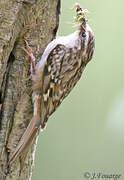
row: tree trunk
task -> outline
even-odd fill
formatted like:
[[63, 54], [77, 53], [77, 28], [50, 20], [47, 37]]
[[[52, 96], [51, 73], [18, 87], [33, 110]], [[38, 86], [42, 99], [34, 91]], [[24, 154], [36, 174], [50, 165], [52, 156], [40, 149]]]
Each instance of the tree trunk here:
[[37, 61], [41, 56], [47, 44], [55, 37], [58, 26], [59, 20], [60, 0], [0, 0], [0, 108], [0, 173], [0, 180], [27, 180], [31, 178], [32, 170], [32, 166], [34, 159], [34, 144], [27, 156], [22, 166], [20, 159], [18, 159], [10, 166], [8, 162], [9, 158], [17, 145], [27, 126], [32, 117], [33, 112], [32, 97], [31, 99], [32, 91], [32, 82], [30, 76], [30, 63], [29, 58], [21, 47], [25, 47], [25, 40], [27, 40], [29, 44], [32, 49]]

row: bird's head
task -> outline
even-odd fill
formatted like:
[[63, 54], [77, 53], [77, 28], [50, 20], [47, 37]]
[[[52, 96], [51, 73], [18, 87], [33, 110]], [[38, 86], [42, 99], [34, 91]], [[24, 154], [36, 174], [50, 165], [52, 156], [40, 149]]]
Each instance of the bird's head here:
[[[79, 28], [80, 32], [79, 30], [79, 36], [82, 42], [81, 44], [82, 44], [84, 54], [87, 53], [85, 54], [89, 56], [89, 58], [90, 60], [91, 58], [90, 56], [92, 56], [94, 49], [94, 34], [92, 30], [88, 24], [87, 21], [88, 23], [88, 19], [86, 17], [87, 13], [88, 15], [88, 10], [86, 9], [81, 8], [80, 4], [78, 3], [77, 2], [74, 6], [74, 7], [76, 10], [76, 16], [75, 18], [76, 24]], [[88, 54], [90, 52], [92, 53], [89, 55]]]

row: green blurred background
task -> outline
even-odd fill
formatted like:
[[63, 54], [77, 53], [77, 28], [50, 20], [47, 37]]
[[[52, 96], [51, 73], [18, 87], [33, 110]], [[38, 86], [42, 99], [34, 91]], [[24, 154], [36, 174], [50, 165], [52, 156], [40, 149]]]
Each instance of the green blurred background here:
[[[95, 33], [96, 45], [94, 56], [92, 60], [87, 66], [80, 81], [71, 93], [62, 104], [49, 120], [46, 130], [42, 133], [40, 133], [36, 155], [35, 166], [32, 179], [35, 180], [85, 180], [84, 173], [87, 172], [91, 173], [116, 174], [121, 174], [121, 180], [124, 180], [124, 110], [124, 35], [124, 25], [123, 21], [124, 15], [124, 1], [110, 0], [79, 0], [78, 2], [85, 8], [89, 9], [89, 23]], [[72, 0], [62, 0], [62, 4], [60, 20], [59, 35], [65, 35], [71, 33], [76, 30], [72, 26], [73, 16], [76, 14], [70, 9], [76, 1]]]

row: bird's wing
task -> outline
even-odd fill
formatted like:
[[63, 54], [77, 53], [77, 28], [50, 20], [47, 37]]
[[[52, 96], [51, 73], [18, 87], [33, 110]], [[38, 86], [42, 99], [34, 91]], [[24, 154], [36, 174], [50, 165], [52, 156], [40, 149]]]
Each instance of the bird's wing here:
[[58, 44], [49, 54], [44, 67], [43, 78], [43, 85], [42, 83], [43, 89], [42, 88], [43, 94], [43, 104], [41, 104], [41, 117], [43, 114], [43, 117], [41, 119], [41, 126], [44, 127], [48, 119], [49, 115], [51, 115], [56, 109], [62, 101], [69, 93], [74, 86], [77, 81], [78, 80], [73, 79], [77, 73], [77, 69], [79, 65], [78, 64], [77, 55], [76, 57], [77, 50], [76, 50], [72, 52], [72, 48], [69, 48], [64, 45], [60, 44]]
[[[50, 114], [55, 111], [56, 107], [56, 103], [60, 100], [58, 98], [57, 100], [57, 95], [58, 91], [56, 88], [56, 84], [58, 83], [62, 66], [64, 57], [65, 57], [66, 52], [66, 48], [64, 45], [58, 44], [57, 44], [55, 48], [53, 48], [51, 52], [49, 54], [45, 63], [43, 72], [42, 77], [42, 90], [43, 100], [41, 106], [41, 126], [43, 129], [47, 121]], [[40, 67], [39, 72], [41, 69]], [[37, 80], [36, 81], [37, 83]]]

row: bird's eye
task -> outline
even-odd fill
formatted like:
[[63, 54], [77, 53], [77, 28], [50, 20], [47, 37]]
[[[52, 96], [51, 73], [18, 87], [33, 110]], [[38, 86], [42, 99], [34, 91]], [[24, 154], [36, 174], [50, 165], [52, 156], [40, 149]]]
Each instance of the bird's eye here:
[[82, 37], [86, 38], [84, 37], [86, 37], [86, 33], [84, 31], [82, 34]]

